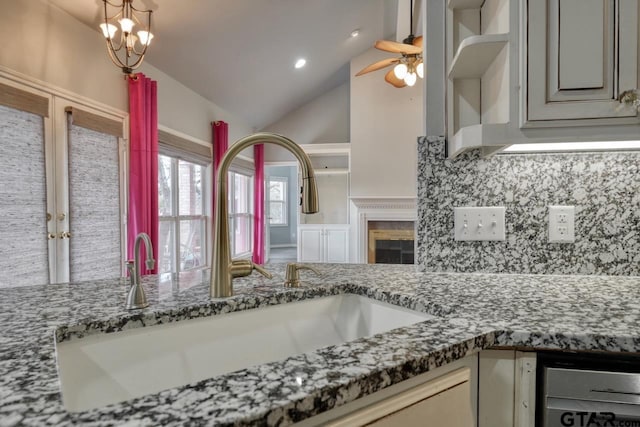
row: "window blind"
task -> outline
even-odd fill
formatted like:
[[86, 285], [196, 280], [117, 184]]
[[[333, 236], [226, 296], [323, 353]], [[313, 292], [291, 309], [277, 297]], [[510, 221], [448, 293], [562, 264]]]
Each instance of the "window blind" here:
[[122, 121], [112, 119], [85, 111], [75, 107], [66, 107], [65, 110], [71, 117], [71, 123], [76, 126], [95, 131], [101, 133], [114, 136], [121, 138], [124, 136]]
[[158, 131], [159, 150], [161, 153], [169, 156], [205, 166], [212, 162], [211, 146], [205, 146], [162, 130]]
[[47, 235], [47, 222], [46, 185], [43, 118], [36, 114], [0, 105], [0, 184], [0, 233], [3, 237], [3, 242], [0, 248], [0, 288], [6, 287], [49, 284], [49, 259]]
[[0, 83], [0, 105], [35, 114], [44, 117], [49, 117], [49, 98], [42, 96], [4, 84]]
[[69, 195], [69, 224], [72, 237], [69, 242], [69, 268], [71, 281], [92, 280], [111, 277], [119, 277], [121, 273], [121, 234], [119, 157], [118, 140], [116, 136], [75, 125], [69, 124], [68, 133]]

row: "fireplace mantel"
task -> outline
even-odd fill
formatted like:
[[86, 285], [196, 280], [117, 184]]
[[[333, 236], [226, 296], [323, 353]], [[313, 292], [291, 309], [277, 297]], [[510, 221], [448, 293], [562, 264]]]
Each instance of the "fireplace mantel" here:
[[355, 208], [352, 214], [352, 224], [355, 241], [355, 245], [354, 262], [363, 263], [368, 263], [368, 234], [367, 221], [416, 221], [417, 217], [416, 198], [412, 197], [351, 197], [350, 199]]

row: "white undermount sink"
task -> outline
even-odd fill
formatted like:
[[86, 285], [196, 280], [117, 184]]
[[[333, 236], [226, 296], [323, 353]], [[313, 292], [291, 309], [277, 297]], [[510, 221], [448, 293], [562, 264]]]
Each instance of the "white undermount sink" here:
[[176, 387], [259, 364], [275, 361], [330, 345], [342, 343], [433, 318], [432, 316], [352, 294], [327, 297], [154, 326], [137, 328], [115, 333], [92, 335], [84, 338], [55, 344], [64, 406], [71, 411], [83, 411]]

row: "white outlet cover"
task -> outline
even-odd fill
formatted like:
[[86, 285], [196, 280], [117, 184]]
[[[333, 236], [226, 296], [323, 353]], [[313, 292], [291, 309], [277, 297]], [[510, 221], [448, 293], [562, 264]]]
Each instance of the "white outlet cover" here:
[[505, 207], [454, 207], [454, 235], [456, 241], [505, 241]]
[[548, 223], [549, 227], [548, 231], [549, 239], [549, 243], [575, 243], [575, 206], [549, 206], [549, 214]]

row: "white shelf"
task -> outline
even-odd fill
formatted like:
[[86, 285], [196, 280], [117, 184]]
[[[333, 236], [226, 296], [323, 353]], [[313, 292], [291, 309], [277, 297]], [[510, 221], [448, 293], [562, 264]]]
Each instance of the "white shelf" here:
[[456, 9], [477, 9], [481, 8], [485, 0], [448, 0], [448, 8], [453, 10]]
[[300, 144], [300, 145], [307, 155], [316, 155], [335, 156], [342, 155], [349, 156], [351, 151], [351, 144], [348, 142], [344, 143], [324, 143], [304, 144]]
[[449, 79], [480, 78], [488, 68], [500, 51], [508, 43], [508, 34], [488, 34], [486, 35], [478, 35], [467, 37], [462, 41], [452, 62], [449, 72]]
[[483, 158], [492, 154], [513, 143], [508, 136], [508, 123], [500, 123], [498, 124], [480, 124], [463, 127], [448, 141], [448, 158], [454, 158], [469, 150], [481, 148]]

